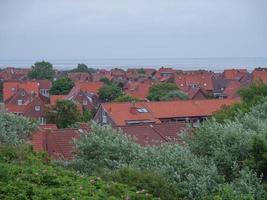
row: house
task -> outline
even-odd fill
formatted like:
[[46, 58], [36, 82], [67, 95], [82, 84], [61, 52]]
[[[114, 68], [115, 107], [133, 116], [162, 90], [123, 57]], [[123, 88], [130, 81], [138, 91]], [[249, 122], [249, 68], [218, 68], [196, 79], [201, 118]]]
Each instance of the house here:
[[185, 93], [187, 94], [189, 99], [198, 100], [207, 99], [207, 96], [205, 92], [200, 88], [191, 88]]
[[220, 75], [216, 76], [213, 80], [212, 79], [214, 88], [213, 92], [213, 96], [216, 98], [221, 99], [227, 98], [227, 97], [224, 92], [224, 91], [229, 83], [230, 81], [226, 79], [225, 79], [221, 76]]
[[93, 77], [91, 73], [89, 72], [69, 72], [68, 75], [69, 78], [75, 82], [91, 82], [93, 81]]
[[32, 97], [27, 103], [19, 104], [15, 104], [9, 103], [11, 104], [5, 104], [5, 111], [11, 113], [13, 113], [17, 115], [21, 115], [38, 121], [41, 124], [46, 124], [45, 111], [45, 104], [40, 97], [36, 96], [38, 97]]
[[239, 102], [239, 100], [231, 99], [220, 100], [214, 99], [208, 100], [195, 100], [173, 101], [150, 102], [124, 103], [102, 103], [98, 109], [94, 118], [96, 122], [103, 125], [106, 124], [110, 124], [113, 126], [123, 126], [127, 125], [148, 124], [158, 124], [168, 122], [173, 122], [182, 121], [189, 122], [193, 124], [193, 126], [197, 126], [198, 122], [202, 121], [208, 117], [213, 115], [213, 113], [219, 110], [223, 106], [228, 106], [233, 104]]
[[111, 70], [111, 75], [112, 79], [114, 79], [125, 80], [126, 78], [126, 73], [123, 69], [115, 68]]
[[176, 74], [175, 76], [175, 80], [174, 81], [179, 88], [183, 91], [186, 92], [191, 88], [200, 88], [202, 89], [206, 92], [211, 92], [214, 90], [213, 81], [214, 74], [210, 72], [204, 71], [197, 71], [195, 72], [188, 72], [184, 73], [184, 72]]
[[140, 69], [134, 68], [129, 68], [131, 69], [127, 69], [126, 74], [127, 79], [130, 80], [136, 80], [142, 78], [151, 78], [156, 72], [156, 70], [151, 68], [138, 68]]
[[76, 86], [72, 88], [73, 89], [69, 92], [70, 93], [63, 98], [66, 100], [71, 100], [76, 102], [83, 106], [83, 107], [88, 109], [91, 110], [98, 107], [99, 103], [99, 100], [97, 95], [96, 94], [96, 93], [84, 91], [78, 87]]
[[149, 124], [130, 126], [123, 126], [115, 127], [119, 129], [124, 133], [131, 138], [136, 142], [142, 146], [146, 146], [151, 145], [149, 146], [159, 145], [163, 143], [170, 142], [178, 142], [182, 143], [181, 135], [182, 131], [186, 128], [186, 124], [183, 122], [178, 122], [174, 123], [154, 124]]
[[105, 84], [102, 82], [77, 82], [76, 81], [75, 86], [79, 88], [84, 92], [97, 94], [99, 89]]
[[51, 158], [53, 159], [66, 160], [70, 160], [74, 158], [75, 147], [72, 141], [75, 139], [79, 138], [80, 134], [86, 134], [89, 130], [81, 128], [76, 128], [54, 129], [56, 128], [49, 129], [41, 127], [40, 128], [40, 129], [31, 135], [30, 142], [32, 145], [34, 150], [37, 151], [46, 151]]
[[167, 79], [165, 78], [170, 78], [175, 77], [176, 73], [177, 73], [176, 70], [175, 70], [171, 68], [167, 68], [161, 67], [162, 68], [158, 69], [154, 76], [155, 77], [159, 80], [163, 79], [161, 78]]
[[22, 89], [28, 94], [32, 96], [38, 96], [46, 98], [50, 97], [49, 96], [49, 91], [52, 85], [51, 81], [47, 80], [34, 80], [30, 81], [26, 80], [28, 81], [7, 81], [3, 83], [3, 98], [4, 102], [6, 102], [15, 95]]
[[38, 82], [34, 81], [8, 81], [3, 83], [3, 98], [4, 102], [8, 101], [11, 97], [17, 93], [20, 89], [24, 89], [25, 91], [31, 95], [38, 95], [39, 93], [39, 87]]
[[248, 71], [245, 69], [225, 69], [223, 73], [223, 78], [229, 80], [234, 80], [239, 81], [243, 78], [248, 74]]
[[124, 93], [135, 98], [142, 100], [146, 100], [147, 95], [148, 97], [150, 86], [151, 88], [152, 83], [147, 81], [145, 82], [134, 82], [130, 81], [126, 83], [123, 89]]
[[242, 84], [238, 81], [230, 81], [225, 89], [223, 93], [227, 98], [231, 99], [236, 98], [240, 98], [238, 94], [238, 90], [241, 88]]
[[[90, 134], [90, 125], [82, 126], [78, 128], [71, 128], [57, 129], [55, 125], [51, 124], [49, 126], [45, 125], [40, 126], [39, 130], [35, 132], [31, 135], [30, 141], [35, 151], [46, 151], [52, 159], [65, 160], [69, 160], [74, 159], [75, 155], [75, 146], [73, 142], [74, 139], [78, 139], [82, 134]], [[154, 145], [153, 146], [168, 142], [178, 142], [183, 144], [181, 137], [182, 132], [185, 127], [185, 123], [181, 122], [177, 123], [171, 123], [161, 124], [147, 125], [125, 126], [115, 127], [115, 129], [120, 129], [124, 135], [125, 134], [139, 144], [142, 146]]]
[[106, 78], [110, 80], [112, 79], [111, 72], [103, 69], [99, 70], [101, 69], [98, 70], [92, 74], [93, 80], [93, 82], [99, 82], [102, 78]]
[[19, 68], [9, 67], [7, 68], [6, 68], [0, 71], [0, 80], [3, 81], [10, 81], [12, 80], [15, 81], [28, 79], [27, 78], [28, 73], [32, 70], [29, 68]]
[[267, 70], [265, 69], [257, 68], [259, 69], [255, 69], [252, 73], [252, 80], [253, 82], [261, 80], [259, 81], [261, 81], [266, 84], [267, 84]]

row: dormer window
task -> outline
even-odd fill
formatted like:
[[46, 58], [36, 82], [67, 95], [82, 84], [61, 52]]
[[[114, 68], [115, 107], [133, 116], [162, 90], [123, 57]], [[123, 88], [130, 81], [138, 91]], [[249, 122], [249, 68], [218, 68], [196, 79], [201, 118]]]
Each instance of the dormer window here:
[[148, 113], [147, 109], [145, 108], [139, 108], [136, 110], [140, 113]]
[[40, 111], [41, 109], [41, 107], [39, 106], [35, 106], [35, 111]]

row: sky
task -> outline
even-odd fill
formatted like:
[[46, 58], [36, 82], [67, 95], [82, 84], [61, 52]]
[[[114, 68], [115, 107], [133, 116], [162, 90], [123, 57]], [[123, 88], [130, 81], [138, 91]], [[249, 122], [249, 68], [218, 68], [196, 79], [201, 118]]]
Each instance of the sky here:
[[267, 0], [261, 0], [44, 0], [0, 0], [0, 59], [83, 59], [94, 58], [98, 59], [105, 58], [191, 58], [214, 57], [267, 57]]

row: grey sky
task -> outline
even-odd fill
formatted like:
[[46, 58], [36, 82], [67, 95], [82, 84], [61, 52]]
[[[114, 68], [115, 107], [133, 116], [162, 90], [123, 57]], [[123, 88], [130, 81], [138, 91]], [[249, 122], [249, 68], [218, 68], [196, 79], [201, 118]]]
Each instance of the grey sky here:
[[0, 0], [0, 59], [75, 59], [98, 58], [153, 58], [184, 57], [267, 57], [267, 0], [261, 0], [104, 0]]

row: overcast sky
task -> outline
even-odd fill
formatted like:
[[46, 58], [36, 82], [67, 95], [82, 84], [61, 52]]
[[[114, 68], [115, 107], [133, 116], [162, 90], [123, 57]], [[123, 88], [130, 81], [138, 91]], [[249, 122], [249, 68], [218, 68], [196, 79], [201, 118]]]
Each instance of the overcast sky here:
[[267, 57], [267, 0], [0, 0], [0, 59], [77, 59], [100, 58], [164, 58], [197, 57]]

